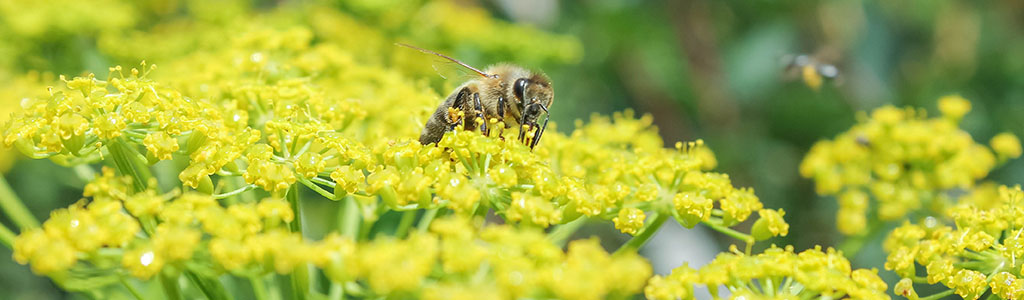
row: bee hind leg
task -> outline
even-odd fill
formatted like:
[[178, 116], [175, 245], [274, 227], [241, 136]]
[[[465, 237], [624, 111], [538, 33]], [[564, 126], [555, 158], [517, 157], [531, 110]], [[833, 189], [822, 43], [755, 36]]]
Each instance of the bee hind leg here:
[[[452, 108], [457, 109], [464, 112], [465, 102], [469, 90], [464, 88], [458, 92], [449, 107]], [[449, 120], [449, 127], [447, 131], [452, 131], [460, 127], [464, 127], [464, 121], [465, 117], [464, 115], [455, 120]]]

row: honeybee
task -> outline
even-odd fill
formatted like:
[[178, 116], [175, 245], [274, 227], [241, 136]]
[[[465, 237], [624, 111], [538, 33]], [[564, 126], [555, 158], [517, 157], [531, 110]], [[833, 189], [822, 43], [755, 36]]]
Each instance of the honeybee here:
[[835, 65], [831, 64], [825, 63], [809, 55], [802, 54], [800, 55], [787, 55], [782, 58], [785, 65], [785, 70], [788, 76], [801, 78], [807, 86], [818, 91], [825, 80], [836, 80], [839, 76], [839, 70]]
[[[504, 124], [502, 130], [516, 125], [520, 129], [518, 139], [533, 149], [541, 139], [549, 119], [548, 111], [553, 101], [553, 89], [550, 79], [542, 73], [534, 72], [522, 67], [510, 64], [499, 64], [491, 66], [482, 71], [458, 60], [436, 52], [405, 44], [397, 43], [399, 45], [437, 56], [455, 63], [472, 71], [481, 76], [464, 83], [455, 89], [428, 119], [418, 141], [424, 145], [438, 142], [446, 132], [461, 127], [466, 130], [480, 130], [487, 136], [490, 130], [489, 126]], [[537, 124], [543, 112], [544, 118], [543, 123]], [[501, 122], [491, 123], [492, 118]]]

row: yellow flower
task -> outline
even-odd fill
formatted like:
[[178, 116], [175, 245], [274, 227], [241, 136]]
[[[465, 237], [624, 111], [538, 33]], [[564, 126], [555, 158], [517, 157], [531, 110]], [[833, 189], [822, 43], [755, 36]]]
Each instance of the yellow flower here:
[[710, 219], [712, 210], [715, 202], [705, 197], [693, 192], [684, 192], [675, 194], [673, 200], [673, 204], [680, 220], [680, 224], [688, 228], [692, 228], [698, 223]]
[[145, 280], [150, 278], [161, 270], [165, 263], [165, 259], [161, 256], [149, 246], [144, 246], [129, 251], [124, 254], [121, 263], [131, 274], [137, 278]]
[[649, 299], [689, 299], [693, 297], [693, 283], [695, 279], [691, 277], [696, 277], [696, 271], [689, 267], [685, 263], [681, 266], [676, 268], [667, 276], [656, 275], [651, 278], [644, 290], [644, 294]]
[[894, 293], [899, 296], [912, 300], [916, 300], [920, 298], [918, 296], [913, 286], [913, 281], [908, 278], [904, 278], [899, 281], [894, 287]]
[[942, 96], [938, 101], [938, 107], [943, 116], [955, 120], [959, 120], [971, 110], [971, 104], [969, 101], [958, 95]]
[[362, 257], [359, 265], [359, 269], [373, 289], [384, 293], [413, 290], [418, 287], [431, 270], [438, 253], [437, 238], [429, 235], [414, 234], [405, 242], [386, 240], [378, 241], [359, 249], [357, 256]]
[[751, 188], [744, 188], [735, 190], [728, 194], [725, 199], [720, 200], [721, 208], [725, 213], [724, 221], [728, 224], [734, 224], [745, 220], [754, 212], [752, 211], [760, 210], [763, 206]]
[[209, 243], [209, 250], [211, 255], [218, 264], [227, 270], [235, 270], [243, 268], [250, 263], [252, 252], [243, 242], [227, 238], [213, 238]]
[[160, 160], [168, 160], [172, 159], [172, 154], [179, 150], [179, 145], [177, 140], [164, 132], [155, 132], [146, 136], [143, 142], [147, 150]]
[[1021, 142], [1013, 133], [1000, 133], [991, 139], [990, 144], [994, 152], [1001, 157], [1008, 158], [1016, 158], [1021, 156], [1022, 152]]
[[525, 221], [531, 224], [535, 224], [546, 227], [550, 225], [559, 223], [562, 219], [561, 211], [556, 209], [554, 204], [541, 197], [524, 193], [514, 192], [512, 195], [512, 201], [509, 207], [506, 211], [506, 217], [511, 221]]
[[985, 275], [976, 271], [963, 269], [957, 272], [953, 277], [951, 281], [951, 284], [957, 294], [966, 299], [978, 299], [987, 288], [986, 279]]
[[35, 229], [26, 232], [18, 236], [14, 242], [14, 259], [21, 264], [31, 264], [32, 271], [37, 274], [50, 274], [65, 271], [76, 263], [77, 259], [75, 250], [69, 243], [60, 237], [45, 233], [43, 230]]
[[170, 262], [184, 261], [188, 260], [192, 257], [193, 253], [199, 245], [201, 234], [199, 231], [182, 226], [162, 224], [157, 227], [156, 233], [152, 241], [152, 251], [159, 254], [160, 257]]
[[[355, 169], [346, 165], [338, 167], [329, 175], [334, 181], [336, 185], [335, 193], [338, 194], [343, 191], [346, 193], [352, 193], [356, 192], [358, 187], [365, 184], [365, 176], [361, 170]], [[340, 194], [344, 196], [344, 193]]]
[[270, 225], [279, 222], [290, 223], [294, 218], [294, 214], [289, 203], [283, 199], [277, 198], [267, 198], [260, 201], [257, 205], [256, 210], [261, 218], [265, 219]]
[[1019, 288], [1024, 287], [1021, 283], [1017, 283], [1021, 280], [1009, 272], [1000, 272], [991, 277], [989, 284], [992, 289], [992, 293], [1001, 297], [1004, 299], [1013, 299], [1024, 293], [1024, 291]]
[[133, 195], [124, 201], [126, 210], [135, 216], [153, 216], [160, 212], [163, 208], [164, 200], [162, 196], [158, 195], [152, 190], [146, 190], [146, 191]]
[[751, 231], [751, 235], [757, 240], [763, 240], [777, 236], [787, 236], [789, 229], [789, 224], [787, 224], [783, 218], [786, 212], [781, 209], [778, 210], [762, 209], [758, 211], [760, 218], [755, 222]]
[[633, 235], [637, 234], [639, 230], [643, 227], [646, 216], [642, 210], [635, 208], [625, 208], [619, 211], [618, 216], [613, 219], [614, 224], [616, 229], [628, 234]]

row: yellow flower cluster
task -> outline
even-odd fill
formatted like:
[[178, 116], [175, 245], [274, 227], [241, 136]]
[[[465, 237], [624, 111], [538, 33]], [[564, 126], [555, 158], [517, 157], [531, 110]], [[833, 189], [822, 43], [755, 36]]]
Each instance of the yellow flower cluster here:
[[[177, 176], [184, 185], [209, 193], [213, 192], [211, 175], [241, 176], [247, 184], [279, 195], [298, 182], [335, 201], [348, 194], [379, 195], [389, 209], [402, 210], [445, 206], [465, 215], [494, 208], [511, 220], [545, 227], [571, 221], [583, 215], [611, 220], [625, 213], [615, 227], [635, 235], [644, 224], [646, 210], [674, 217], [689, 228], [703, 222], [713, 227], [732, 227], [763, 208], [752, 190], [733, 187], [727, 175], [705, 171], [715, 166], [714, 156], [699, 142], [664, 150], [649, 117], [637, 119], [629, 112], [609, 118], [595, 117], [568, 137], [551, 130], [535, 153], [515, 140], [513, 129], [491, 138], [472, 132], [451, 132], [436, 146], [423, 146], [412, 140], [420, 129], [411, 120], [423, 120], [438, 96], [421, 84], [412, 84], [393, 70], [357, 63], [345, 51], [330, 44], [311, 44], [312, 33], [300, 27], [286, 30], [260, 29], [238, 35], [231, 48], [183, 57], [164, 66], [175, 76], [158, 83], [146, 72], [133, 69], [128, 77], [113, 67], [111, 80], [102, 81], [90, 76], [67, 80], [66, 87], [36, 101], [5, 128], [5, 142], [36, 158], [50, 156], [70, 164], [100, 160], [101, 148], [110, 143], [122, 144], [128, 157], [143, 147], [150, 163], [187, 154], [191, 162]], [[393, 111], [400, 103], [425, 108], [410, 115]], [[759, 240], [787, 233], [777, 226], [759, 235]], [[233, 66], [223, 66], [223, 61], [234, 62]]]
[[837, 224], [840, 232], [849, 235], [865, 235], [869, 219], [888, 221], [898, 220], [915, 211], [924, 210], [941, 213], [957, 201], [946, 192], [958, 189], [971, 189], [999, 163], [1021, 155], [1020, 141], [1011, 133], [1003, 133], [992, 139], [991, 148], [975, 143], [969, 134], [958, 128], [958, 122], [970, 109], [970, 102], [958, 96], [948, 96], [938, 100], [942, 117], [928, 118], [924, 112], [916, 109], [887, 106], [875, 110], [869, 115], [861, 115], [857, 125], [832, 140], [821, 141], [814, 145], [799, 167], [801, 175], [815, 180], [818, 193], [824, 195], [837, 195], [840, 209], [837, 214]]
[[[314, 292], [306, 266], [321, 268], [337, 292], [360, 297], [396, 296], [433, 299], [536, 298], [598, 299], [640, 292], [652, 270], [635, 252], [669, 217], [689, 228], [701, 224], [748, 243], [789, 234], [782, 210], [765, 209], [752, 189], [734, 187], [728, 175], [711, 171], [717, 163], [711, 151], [700, 140], [665, 149], [650, 116], [637, 117], [630, 111], [577, 123], [572, 134], [562, 134], [553, 123], [534, 150], [517, 139], [519, 128], [507, 128], [498, 120], [490, 120], [491, 135], [458, 130], [446, 133], [437, 145], [422, 145], [414, 139], [442, 97], [424, 77], [434, 77], [430, 57], [392, 45], [394, 40], [412, 39], [424, 46], [454, 47], [457, 42], [479, 47], [484, 54], [521, 59], [520, 63], [569, 62], [580, 58], [579, 41], [493, 20], [482, 9], [459, 7], [449, 0], [410, 3], [412, 10], [384, 9], [372, 0], [339, 3], [353, 12], [350, 16], [323, 4], [296, 4], [258, 13], [232, 2], [189, 1], [187, 7], [194, 19], [167, 21], [148, 31], [103, 31], [98, 49], [117, 60], [157, 59], [161, 68], [143, 62], [139, 68], [112, 67], [105, 78], [92, 74], [66, 79], [48, 90], [43, 83], [26, 84], [31, 90], [0, 89], [0, 96], [20, 97], [22, 109], [0, 127], [3, 143], [27, 155], [82, 169], [101, 162], [111, 167], [86, 186], [83, 201], [54, 213], [40, 229], [27, 229], [14, 241], [15, 260], [55, 279], [93, 277], [103, 284], [122, 282], [126, 274], [144, 281], [157, 277], [170, 290], [183, 273], [210, 298], [220, 298], [218, 277], [225, 274], [261, 282], [268, 273], [291, 274], [294, 293]], [[586, 220], [598, 220], [636, 237], [611, 256], [595, 240], [571, 241], [563, 252], [564, 235]], [[339, 225], [320, 240], [310, 240], [300, 207], [321, 199], [308, 191], [343, 204]], [[128, 7], [138, 16], [161, 16], [181, 8], [174, 2]], [[508, 224], [488, 227], [478, 221], [493, 213]], [[383, 219], [403, 215], [393, 232]], [[1008, 138], [1001, 138], [999, 149], [1010, 149]], [[66, 289], [83, 287], [61, 279]], [[431, 222], [438, 213], [456, 215]], [[732, 227], [751, 227], [749, 235]]]
[[[906, 223], [892, 231], [883, 245], [888, 255], [885, 267], [905, 278], [901, 285], [897, 285], [896, 293], [912, 299], [917, 297], [912, 284], [932, 284], [941, 283], [965, 299], [977, 299], [988, 291], [1003, 299], [1016, 299], [1024, 297], [1024, 278], [1022, 278], [1020, 257], [1024, 256], [1024, 239], [1021, 235], [1024, 230], [1024, 195], [1019, 186], [1013, 187], [999, 187], [996, 203], [989, 208], [970, 202], [962, 202], [949, 210], [955, 224], [947, 225], [935, 218], [927, 218], [918, 224]], [[927, 276], [918, 276], [919, 266], [923, 268]]]
[[[319, 241], [308, 241], [297, 233], [289, 232], [284, 224], [294, 222], [294, 213], [285, 199], [269, 198], [255, 202], [223, 206], [210, 196], [193, 193], [178, 196], [154, 194], [152, 190], [132, 194], [131, 178], [115, 176], [112, 169], [105, 169], [102, 176], [87, 185], [85, 194], [93, 196], [65, 209], [55, 211], [42, 228], [26, 232], [15, 240], [14, 258], [19, 262], [30, 264], [36, 273], [60, 276], [64, 272], [85, 272], [115, 263], [134, 277], [146, 280], [163, 271], [196, 264], [216, 265], [215, 271], [253, 277], [271, 271], [287, 275], [306, 263], [322, 268], [330, 279], [340, 282], [366, 282], [366, 294], [420, 293], [427, 298], [446, 298], [453, 293], [485, 292], [493, 297], [505, 299], [550, 295], [568, 299], [600, 299], [612, 293], [631, 294], [639, 292], [652, 272], [650, 266], [634, 252], [609, 256], [594, 239], [570, 242], [567, 253], [551, 242], [541, 230], [519, 229], [512, 226], [480, 226], [460, 217], [435, 220], [428, 233], [414, 233], [406, 239], [379, 239], [361, 243], [333, 234]], [[444, 270], [440, 277], [434, 270]]]
[[[290, 260], [298, 260], [303, 253], [299, 247], [284, 249], [285, 244], [280, 242], [288, 232], [275, 229], [295, 218], [288, 203], [281, 199], [268, 198], [256, 203], [237, 204], [223, 207], [211, 196], [193, 193], [178, 196], [157, 194], [151, 189], [135, 194], [130, 177], [117, 177], [112, 169], [104, 169], [103, 175], [86, 185], [84, 195], [93, 197], [82, 200], [69, 208], [55, 211], [40, 229], [29, 231], [19, 236], [15, 243], [15, 259], [21, 263], [31, 263], [34, 272], [50, 275], [67, 271], [81, 258], [96, 266], [103, 266], [115, 253], [121, 256], [120, 265], [135, 277], [147, 279], [158, 273], [165, 265], [182, 264], [192, 259], [195, 252], [200, 251], [200, 245], [209, 245], [209, 252], [225, 270], [231, 270], [248, 263], [265, 261], [271, 256], [279, 264]], [[247, 241], [264, 249], [252, 250], [259, 255], [238, 252], [248, 249], [237, 247], [218, 247], [232, 241]], [[212, 237], [210, 241], [200, 241], [203, 235]]]
[[[580, 122], [571, 136], [545, 135], [545, 145], [538, 150], [539, 155], [548, 155], [557, 173], [571, 178], [562, 185], [568, 188], [565, 194], [569, 208], [567, 214], [618, 218], [616, 227], [626, 233], [635, 233], [643, 224], [645, 211], [673, 217], [681, 224], [689, 228], [701, 223], [716, 228], [732, 226], [746, 220], [755, 212], [762, 211], [773, 216], [782, 216], [778, 210], [762, 210], [763, 206], [751, 189], [734, 187], [726, 174], [709, 172], [717, 163], [711, 151], [700, 140], [685, 144], [677, 142], [675, 150], [662, 148], [662, 141], [652, 126], [650, 116], [635, 118], [631, 111], [616, 113], [612, 118], [595, 116], [586, 124]], [[773, 236], [786, 235], [789, 226], [779, 217], [773, 220], [778, 224], [757, 239], [764, 239]]]
[[723, 286], [729, 290], [731, 299], [890, 299], [885, 293], [887, 286], [877, 275], [877, 269], [852, 269], [849, 262], [841, 253], [830, 248], [824, 251], [819, 246], [796, 254], [792, 247], [780, 248], [773, 246], [762, 253], [754, 255], [743, 254], [733, 247], [730, 253], [719, 254], [713, 261], [697, 270], [684, 265], [675, 269], [667, 276], [653, 276], [645, 290], [645, 295], [650, 299], [695, 299], [694, 290], [695, 285], [706, 285], [714, 299], [719, 299], [718, 288]]
[[[326, 272], [332, 280], [343, 281], [364, 278], [369, 289], [378, 293], [411, 292], [422, 292], [422, 297], [432, 299], [446, 299], [460, 295], [466, 299], [516, 299], [550, 295], [565, 299], [602, 299], [611, 294], [629, 295], [639, 292], [652, 272], [650, 266], [635, 253], [608, 255], [595, 240], [571, 241], [566, 252], [551, 243], [541, 231], [515, 228], [511, 226], [485, 226], [481, 229], [464, 218], [448, 218], [435, 221], [427, 234], [416, 233], [404, 240], [381, 239], [351, 248], [327, 267]], [[436, 270], [443, 270], [444, 277], [436, 278]]]

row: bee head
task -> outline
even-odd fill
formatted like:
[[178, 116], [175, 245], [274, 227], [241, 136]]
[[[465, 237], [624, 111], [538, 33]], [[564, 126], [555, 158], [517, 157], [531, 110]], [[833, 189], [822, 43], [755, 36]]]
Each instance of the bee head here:
[[[513, 84], [512, 92], [522, 114], [520, 122], [521, 125], [528, 126], [537, 130], [534, 136], [529, 142], [531, 149], [536, 146], [542, 135], [546, 127], [549, 116], [548, 109], [553, 102], [553, 90], [549, 79], [545, 76], [541, 74], [532, 74], [528, 77], [522, 77], [515, 80]], [[544, 122], [537, 124], [542, 112], [544, 115]], [[524, 131], [520, 130], [520, 139], [523, 139]]]
[[553, 90], [549, 79], [545, 76], [541, 74], [529, 74], [531, 75], [518, 78], [513, 82], [512, 88], [513, 104], [518, 105], [519, 111], [522, 112], [523, 123], [530, 123], [535, 122], [541, 111], [546, 111], [553, 102]]

